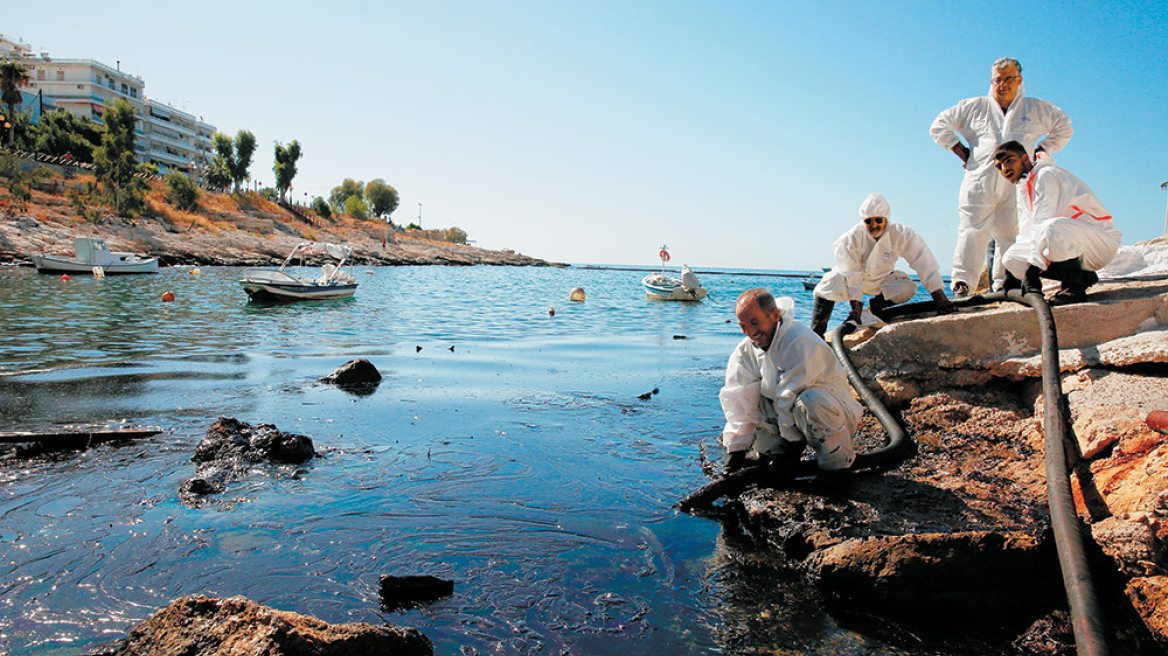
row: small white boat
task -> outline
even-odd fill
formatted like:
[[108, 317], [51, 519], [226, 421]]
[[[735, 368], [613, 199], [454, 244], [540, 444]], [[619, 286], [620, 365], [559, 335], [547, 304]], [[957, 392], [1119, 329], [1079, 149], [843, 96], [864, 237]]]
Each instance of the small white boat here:
[[670, 258], [667, 248], [663, 246], [659, 253], [662, 263], [662, 272], [646, 275], [642, 281], [648, 298], [655, 300], [701, 301], [709, 292], [700, 283], [697, 277], [686, 264], [682, 266], [680, 279], [665, 274], [664, 265]]
[[[240, 283], [252, 301], [290, 301], [347, 298], [353, 296], [358, 285], [354, 278], [341, 268], [352, 250], [349, 246], [311, 242], [305, 242], [297, 245], [277, 269], [247, 269]], [[285, 271], [286, 267], [298, 256], [302, 258], [308, 255], [327, 255], [337, 259], [337, 264], [327, 263], [321, 267], [321, 275], [316, 278], [296, 277]]]
[[75, 251], [75, 258], [71, 259], [47, 254], [32, 256], [33, 263], [39, 273], [96, 273], [95, 268], [100, 267], [103, 274], [158, 273], [158, 259], [153, 257], [143, 258], [129, 252], [112, 252], [102, 238], [78, 237], [73, 240]]

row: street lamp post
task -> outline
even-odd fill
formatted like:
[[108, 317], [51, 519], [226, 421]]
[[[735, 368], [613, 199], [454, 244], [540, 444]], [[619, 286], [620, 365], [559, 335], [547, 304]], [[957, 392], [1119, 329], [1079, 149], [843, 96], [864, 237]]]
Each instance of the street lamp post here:
[[[1164, 234], [1168, 236], [1168, 207], [1166, 207], [1165, 228]], [[1168, 181], [1162, 183], [1161, 188], [1163, 190], [1168, 190]]]

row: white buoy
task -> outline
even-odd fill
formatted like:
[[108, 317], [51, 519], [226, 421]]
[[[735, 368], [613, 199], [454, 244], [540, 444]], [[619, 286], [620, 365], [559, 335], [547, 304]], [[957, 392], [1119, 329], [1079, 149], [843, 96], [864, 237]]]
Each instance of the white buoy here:
[[576, 302], [585, 302], [585, 292], [583, 288], [579, 287], [574, 287], [570, 292], [570, 300]]
[[92, 269], [93, 276], [97, 279], [104, 279], [105, 273], [103, 267], [99, 266], [94, 266]]

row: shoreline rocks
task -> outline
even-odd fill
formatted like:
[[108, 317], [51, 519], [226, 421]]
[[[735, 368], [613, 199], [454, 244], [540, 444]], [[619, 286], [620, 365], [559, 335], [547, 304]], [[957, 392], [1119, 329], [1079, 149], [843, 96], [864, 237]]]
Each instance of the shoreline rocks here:
[[240, 596], [220, 600], [199, 594], [178, 599], [132, 630], [126, 638], [91, 656], [236, 656], [349, 656], [355, 654], [394, 654], [398, 656], [431, 656], [433, 647], [429, 639], [416, 629], [355, 623], [351, 624], [331, 624], [309, 616], [266, 607]]
[[[1049, 630], [1051, 613], [1066, 607], [1046, 502], [1038, 330], [1030, 309], [1005, 305], [892, 324], [849, 340], [855, 364], [902, 421], [918, 452], [883, 475], [858, 474], [834, 485], [797, 483], [789, 489], [754, 489], [742, 495], [736, 505], [745, 522], [776, 551], [787, 566], [804, 571], [828, 594], [912, 622], [954, 621], [954, 611], [967, 622], [1006, 623], [1021, 634], [1019, 644], [1033, 645], [1062, 632]], [[1168, 437], [1147, 426], [1149, 413], [1168, 408], [1168, 281], [1102, 284], [1087, 303], [1055, 308], [1063, 383], [1077, 460], [1070, 479], [1088, 543], [1090, 565], [1108, 615], [1108, 628], [1133, 654], [1168, 648]], [[867, 412], [857, 439], [862, 451], [884, 443], [883, 430]]]

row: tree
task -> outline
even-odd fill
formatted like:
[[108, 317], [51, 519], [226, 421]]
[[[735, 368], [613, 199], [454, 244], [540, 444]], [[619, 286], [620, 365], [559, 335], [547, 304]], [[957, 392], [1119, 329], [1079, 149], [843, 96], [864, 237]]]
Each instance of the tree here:
[[0, 62], [0, 98], [5, 104], [7, 108], [8, 126], [7, 143], [12, 144], [14, 140], [13, 116], [15, 105], [22, 104], [22, 97], [19, 87], [31, 83], [31, 77], [26, 65], [14, 59], [6, 59]]
[[458, 244], [466, 244], [468, 236], [465, 231], [455, 226], [452, 226], [445, 231], [444, 236], [447, 242]]
[[332, 212], [328, 203], [322, 197], [318, 196], [313, 199], [310, 206], [313, 211], [321, 217], [325, 219], [331, 218]]
[[368, 207], [364, 199], [359, 195], [354, 195], [349, 197], [345, 200], [344, 207], [345, 209], [344, 214], [356, 219], [363, 220], [368, 218]]
[[133, 107], [127, 101], [119, 99], [107, 107], [103, 117], [106, 128], [101, 144], [94, 152], [94, 159], [96, 178], [103, 185], [105, 193], [118, 216], [135, 216], [145, 209], [144, 193], [148, 186], [139, 173], [145, 174], [150, 169], [136, 162], [134, 150], [134, 129], [137, 118]]
[[216, 153], [208, 167], [216, 166], [223, 172], [227, 173], [233, 186], [233, 191], [238, 192], [244, 182], [248, 177], [248, 171], [250, 167], [256, 146], [256, 140], [254, 134], [246, 130], [240, 130], [233, 141], [226, 135], [218, 132], [213, 135], [213, 147]]
[[372, 216], [387, 218], [399, 205], [399, 196], [397, 190], [379, 178], [370, 181], [365, 188], [365, 197], [368, 202]]
[[163, 176], [169, 188], [169, 198], [176, 207], [184, 211], [191, 211], [198, 207], [198, 189], [188, 176], [178, 171], [172, 171]]
[[279, 201], [284, 202], [286, 194], [297, 172], [296, 164], [301, 155], [300, 144], [294, 139], [286, 148], [278, 142], [275, 143], [274, 164], [273, 171], [276, 179], [275, 186], [279, 194]]
[[32, 132], [34, 139], [30, 149], [40, 153], [55, 156], [68, 155], [79, 162], [92, 162], [95, 148], [101, 144], [104, 131], [103, 126], [85, 117], [79, 117], [69, 112], [61, 110], [45, 114]]
[[342, 214], [346, 213], [346, 202], [349, 197], [355, 196], [361, 198], [364, 194], [364, 183], [349, 178], [345, 178], [341, 185], [332, 189], [329, 196], [329, 203], [334, 212], [338, 214]]

